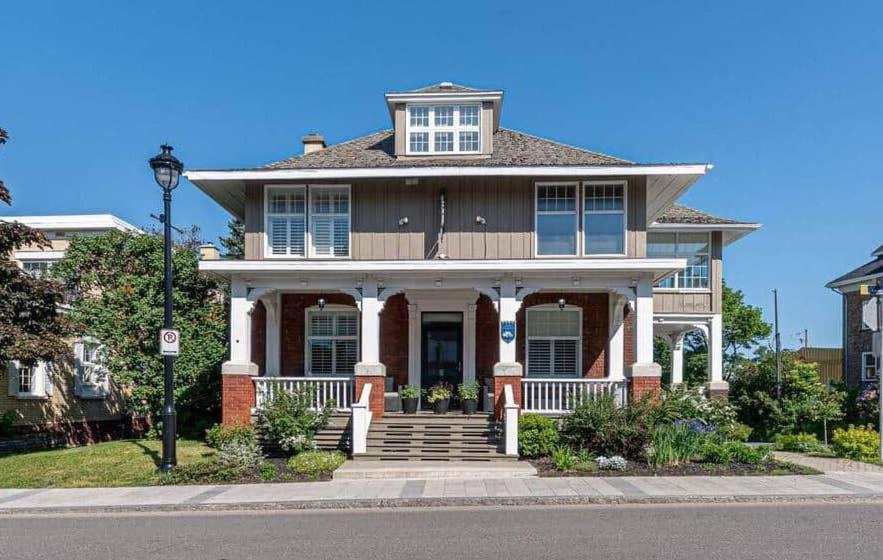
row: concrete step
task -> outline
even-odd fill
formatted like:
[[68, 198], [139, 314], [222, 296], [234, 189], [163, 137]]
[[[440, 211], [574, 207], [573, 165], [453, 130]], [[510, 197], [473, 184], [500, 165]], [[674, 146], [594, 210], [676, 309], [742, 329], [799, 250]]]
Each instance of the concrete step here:
[[512, 460], [503, 462], [450, 461], [445, 463], [413, 462], [357, 461], [348, 461], [333, 473], [334, 480], [402, 479], [491, 479], [536, 477], [536, 471], [528, 462]]

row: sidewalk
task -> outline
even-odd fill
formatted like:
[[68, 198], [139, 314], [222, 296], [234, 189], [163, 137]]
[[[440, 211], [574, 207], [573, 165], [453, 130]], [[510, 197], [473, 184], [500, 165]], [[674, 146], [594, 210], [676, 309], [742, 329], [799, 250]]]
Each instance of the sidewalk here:
[[146, 487], [91, 489], [22, 489], [0, 490], [0, 513], [103, 511], [354, 508], [377, 507], [511, 505], [561, 505], [617, 503], [677, 503], [823, 501], [883, 501], [883, 473], [842, 472], [805, 476], [681, 477], [595, 477], [403, 480], [347, 480], [305, 483]]

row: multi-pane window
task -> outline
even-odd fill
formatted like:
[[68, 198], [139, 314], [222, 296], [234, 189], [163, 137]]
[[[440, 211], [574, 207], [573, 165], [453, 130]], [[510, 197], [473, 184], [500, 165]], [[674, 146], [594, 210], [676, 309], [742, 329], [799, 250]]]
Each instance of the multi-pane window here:
[[75, 381], [75, 394], [82, 398], [104, 398], [109, 390], [109, 373], [107, 363], [106, 348], [94, 339], [84, 339], [75, 345], [75, 355], [77, 370], [77, 377]]
[[350, 196], [348, 187], [311, 187], [310, 197], [311, 201], [310, 214], [312, 256], [321, 257], [349, 257], [350, 219]]
[[453, 153], [477, 153], [481, 151], [480, 125], [482, 108], [478, 105], [410, 105], [408, 109], [407, 128], [408, 154]]
[[577, 213], [577, 186], [573, 184], [539, 184], [536, 191], [536, 223], [537, 255], [545, 256], [562, 255], [575, 255], [577, 239], [576, 227]]
[[710, 263], [710, 235], [706, 233], [652, 233], [648, 234], [647, 256], [651, 258], [687, 258], [686, 268], [667, 278], [657, 285], [662, 288], [687, 289], [707, 289], [709, 285]]
[[36, 381], [35, 377], [36, 369], [28, 366], [20, 366], [18, 369], [18, 393], [33, 393], [35, 389]]
[[581, 313], [579, 309], [567, 307], [559, 309], [557, 305], [553, 308], [531, 308], [527, 310], [527, 376], [532, 377], [551, 376], [578, 377], [581, 357]]
[[353, 375], [354, 367], [358, 360], [358, 315], [356, 311], [313, 310], [308, 313], [308, 325], [307, 354], [309, 360], [308, 367], [310, 375]]
[[861, 358], [861, 371], [862, 381], [877, 381], [877, 366], [875, 353], [870, 352], [863, 352]]
[[614, 254], [620, 255], [625, 253], [625, 184], [621, 182], [613, 183], [584, 183], [584, 254], [589, 255]]
[[22, 269], [27, 273], [36, 278], [44, 277], [48, 272], [51, 266], [50, 261], [22, 261]]
[[269, 187], [267, 191], [268, 200], [267, 207], [267, 223], [268, 249], [269, 254], [273, 256], [281, 256], [302, 257], [306, 256], [305, 249], [306, 215], [306, 189], [302, 187]]

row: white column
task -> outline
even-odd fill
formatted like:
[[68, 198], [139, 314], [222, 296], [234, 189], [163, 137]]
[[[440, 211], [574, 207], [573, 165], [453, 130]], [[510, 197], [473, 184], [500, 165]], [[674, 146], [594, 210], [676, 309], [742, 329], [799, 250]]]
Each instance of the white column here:
[[380, 363], [379, 356], [379, 315], [383, 306], [379, 300], [376, 281], [370, 278], [365, 280], [362, 287], [361, 328], [361, 363], [374, 364]]
[[609, 379], [612, 381], [620, 381], [624, 379], [624, 308], [627, 302], [625, 297], [616, 293], [610, 293], [609, 298], [609, 348], [608, 365]]
[[654, 360], [653, 351], [653, 298], [652, 279], [643, 277], [637, 284], [637, 295], [635, 309], [636, 313], [635, 324], [635, 363], [644, 365], [652, 364]]
[[231, 284], [230, 329], [230, 361], [239, 364], [246, 364], [251, 363], [251, 311], [254, 304], [247, 299], [247, 287], [241, 279], [234, 277]]
[[463, 373], [465, 382], [475, 381], [476, 375], [475, 368], [476, 346], [476, 303], [466, 304], [466, 310], [464, 318], [463, 340]]
[[708, 358], [709, 380], [712, 384], [721, 384], [724, 382], [723, 375], [722, 333], [722, 317], [720, 314], [712, 315], [707, 341], [708, 347]]
[[[500, 322], [507, 321], [516, 322], [516, 315], [521, 303], [516, 298], [516, 289], [514, 277], [507, 277], [502, 280], [500, 288], [499, 315]], [[498, 328], [497, 336], [499, 343], [499, 361], [502, 363], [516, 363], [516, 348], [524, 333], [516, 333], [515, 340], [508, 343], [503, 341]]]
[[670, 335], [671, 357], [671, 385], [675, 385], [683, 383], [683, 367], [684, 363], [683, 344], [686, 332], [677, 332]]
[[266, 368], [265, 375], [270, 376], [277, 376], [281, 375], [280, 368], [280, 339], [281, 323], [280, 319], [281, 309], [280, 295], [277, 293], [273, 293], [262, 299], [266, 312], [266, 327], [265, 331], [266, 343]]

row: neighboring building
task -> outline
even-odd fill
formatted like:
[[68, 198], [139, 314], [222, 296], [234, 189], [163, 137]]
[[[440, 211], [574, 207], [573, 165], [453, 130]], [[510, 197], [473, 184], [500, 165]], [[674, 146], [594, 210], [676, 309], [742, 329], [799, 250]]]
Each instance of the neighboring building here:
[[821, 382], [827, 384], [833, 381], [839, 382], [843, 380], [843, 352], [841, 348], [814, 347], [802, 347], [796, 352], [804, 361], [817, 364]]
[[[103, 365], [102, 346], [93, 339], [72, 340], [72, 361], [63, 363], [38, 362], [35, 367], [25, 367], [14, 361], [7, 364], [6, 372], [7, 391], [0, 392], [0, 414], [8, 410], [15, 411], [17, 432], [26, 438], [26, 445], [58, 445], [88, 443], [121, 434], [129, 420], [125, 408], [125, 399], [121, 388], [114, 383], [110, 374]], [[111, 215], [27, 216], [0, 218], [4, 221], [16, 221], [43, 232], [50, 243], [50, 247], [24, 247], [14, 252], [13, 257], [22, 269], [35, 276], [42, 276], [63, 256], [73, 237], [92, 235], [113, 229], [132, 232], [141, 232], [137, 228]]]
[[551, 413], [566, 412], [574, 395], [613, 392], [621, 397], [659, 391], [662, 371], [653, 361], [653, 335], [664, 335], [674, 344], [674, 380], [682, 379], [683, 333], [699, 328], [708, 339], [710, 351], [708, 389], [715, 394], [727, 394], [722, 369], [721, 308], [723, 247], [760, 226], [716, 217], [674, 203], [712, 167], [705, 163], [641, 164], [500, 127], [503, 92], [443, 84], [385, 95], [392, 128], [329, 147], [317, 133], [303, 138], [303, 154], [253, 169], [188, 171], [187, 178], [245, 225], [245, 260], [201, 261], [200, 269], [231, 280], [231, 355], [223, 376], [223, 421], [247, 421], [252, 407], [278, 388], [312, 383], [346, 410], [372, 386], [368, 405], [375, 422], [383, 415], [383, 385], [428, 387], [441, 380], [453, 384], [481, 378], [499, 406]]
[[877, 383], [879, 368], [872, 350], [873, 332], [864, 326], [862, 320], [862, 307], [864, 300], [859, 291], [860, 284], [871, 284], [883, 277], [883, 246], [879, 246], [872, 254], [872, 260], [830, 282], [825, 286], [842, 295], [843, 372], [848, 385], [869, 385]]

